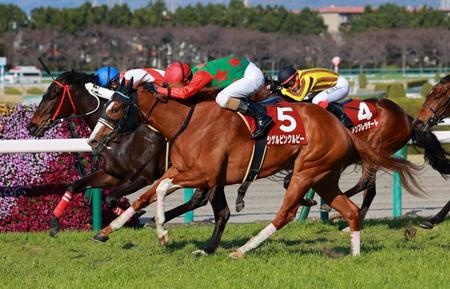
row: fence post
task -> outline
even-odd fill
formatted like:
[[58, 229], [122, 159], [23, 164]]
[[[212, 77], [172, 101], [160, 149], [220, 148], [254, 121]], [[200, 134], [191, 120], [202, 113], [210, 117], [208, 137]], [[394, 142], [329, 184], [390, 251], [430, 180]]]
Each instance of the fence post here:
[[[396, 218], [400, 217], [402, 214], [402, 189], [400, 180], [400, 176], [398, 172], [394, 172], [393, 175], [393, 217]], [[405, 146], [394, 154], [396, 157], [406, 159], [407, 155], [407, 146]]]
[[[301, 222], [306, 220], [309, 214], [310, 208], [309, 206], [302, 206], [300, 214], [298, 220], [299, 221]], [[310, 189], [307, 194], [306, 193], [305, 199], [313, 199], [315, 193], [313, 189]]]
[[92, 196], [92, 219], [93, 229], [94, 231], [98, 231], [102, 229], [102, 205], [101, 207], [102, 201], [102, 190], [97, 188], [93, 189], [89, 189]]
[[[329, 212], [324, 210], [320, 209], [320, 219], [323, 221], [328, 221], [329, 217]], [[322, 198], [320, 198], [320, 207], [321, 209], [323, 205], [326, 204]]]
[[[193, 189], [191, 188], [185, 188], [184, 191], [184, 201], [187, 202], [191, 200], [193, 193]], [[192, 211], [188, 211], [190, 212], [185, 213], [184, 218], [184, 222], [187, 224], [193, 222], [194, 216], [194, 212]]]

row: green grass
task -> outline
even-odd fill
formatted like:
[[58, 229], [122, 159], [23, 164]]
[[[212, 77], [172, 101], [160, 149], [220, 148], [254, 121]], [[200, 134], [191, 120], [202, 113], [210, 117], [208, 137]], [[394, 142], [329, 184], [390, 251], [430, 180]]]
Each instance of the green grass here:
[[43, 94], [45, 92], [43, 88], [37, 87], [31, 87], [26, 90], [27, 95], [28, 94]]
[[[228, 257], [229, 252], [245, 242], [267, 224], [228, 225], [216, 256], [198, 257], [190, 255], [193, 250], [204, 247], [212, 231], [212, 225], [170, 226], [171, 243], [166, 247], [159, 247], [154, 230], [139, 230], [125, 229], [113, 234], [111, 240], [103, 244], [91, 241], [92, 232], [65, 232], [52, 239], [45, 233], [0, 234], [0, 288], [294, 288], [447, 288], [450, 283], [450, 221], [445, 222], [430, 231], [418, 228], [416, 238], [410, 241], [404, 240], [403, 233], [404, 228], [418, 223], [419, 219], [404, 219], [397, 221], [369, 221], [362, 233], [362, 254], [359, 258], [349, 256], [349, 234], [337, 231], [338, 225], [331, 225], [314, 222], [303, 224], [293, 223], [275, 234], [259, 248], [249, 253], [241, 260], [233, 260]], [[331, 249], [345, 255], [337, 258], [329, 256], [324, 249]]]
[[7, 94], [12, 94], [17, 95], [22, 94], [22, 91], [20, 89], [13, 87], [5, 87], [4, 89], [4, 93]]

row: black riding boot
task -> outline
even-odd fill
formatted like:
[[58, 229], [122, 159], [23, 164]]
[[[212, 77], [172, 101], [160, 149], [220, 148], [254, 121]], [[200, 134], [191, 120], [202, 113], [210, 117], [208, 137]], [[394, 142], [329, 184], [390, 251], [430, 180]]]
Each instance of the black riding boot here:
[[351, 120], [345, 113], [341, 105], [331, 102], [329, 104], [328, 102], [327, 110], [329, 111], [333, 114], [342, 122], [345, 127], [350, 128], [354, 126], [354, 125]]
[[260, 104], [247, 99], [240, 99], [240, 103], [237, 111], [247, 115], [255, 119], [256, 124], [256, 128], [252, 135], [252, 139], [255, 139], [266, 136], [269, 129], [273, 126], [274, 122], [271, 117], [267, 115], [264, 107]]

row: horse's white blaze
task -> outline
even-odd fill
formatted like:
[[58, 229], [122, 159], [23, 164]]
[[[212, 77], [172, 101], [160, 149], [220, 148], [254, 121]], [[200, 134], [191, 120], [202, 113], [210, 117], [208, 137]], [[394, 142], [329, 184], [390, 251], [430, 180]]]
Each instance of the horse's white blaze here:
[[110, 225], [112, 230], [114, 231], [119, 229], [134, 215], [135, 211], [131, 206], [129, 208], [114, 220], [112, 221]]
[[360, 231], [351, 231], [351, 250], [352, 256], [359, 256], [360, 254]]
[[155, 219], [156, 231], [159, 239], [165, 236], [168, 232], [164, 229], [163, 224], [165, 220], [164, 212], [165, 210], [165, 197], [168, 192], [172, 189], [180, 188], [181, 186], [173, 184], [172, 181], [174, 179], [165, 179], [161, 181], [156, 190], [157, 199], [156, 203], [156, 215]]
[[103, 123], [99, 122], [97, 122], [97, 123], [89, 137], [88, 142], [88, 143], [92, 143], [90, 142], [95, 139], [100, 130], [104, 127], [106, 126]]
[[276, 227], [271, 223], [267, 226], [255, 236], [252, 238], [245, 244], [238, 249], [242, 254], [245, 254], [246, 252], [256, 248], [257, 247], [265, 240], [277, 231]]

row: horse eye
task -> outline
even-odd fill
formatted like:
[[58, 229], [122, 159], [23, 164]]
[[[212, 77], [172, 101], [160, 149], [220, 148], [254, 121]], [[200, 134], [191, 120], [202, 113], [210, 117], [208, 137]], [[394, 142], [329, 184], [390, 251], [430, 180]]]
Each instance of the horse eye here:
[[112, 113], [117, 113], [119, 110], [119, 108], [115, 107], [114, 106], [111, 110]]

